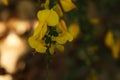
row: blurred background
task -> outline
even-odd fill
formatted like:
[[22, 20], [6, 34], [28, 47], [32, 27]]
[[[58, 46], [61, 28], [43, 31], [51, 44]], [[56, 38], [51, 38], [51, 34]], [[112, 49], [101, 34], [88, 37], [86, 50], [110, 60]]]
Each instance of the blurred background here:
[[[77, 8], [65, 14], [66, 20], [66, 22], [68, 26], [69, 31], [73, 34], [74, 38], [73, 42], [71, 43], [67, 43], [65, 46], [65, 50], [63, 53], [56, 51], [56, 54], [52, 56], [52, 60], [50, 64], [49, 65], [49, 80], [120, 80], [120, 0], [73, 0], [73, 1], [77, 7]], [[37, 11], [41, 9], [41, 4], [45, 2], [45, 0], [0, 0], [0, 80], [45, 80], [46, 78], [46, 56], [42, 54], [37, 53], [34, 49], [31, 49], [27, 41], [29, 36], [31, 36], [38, 22], [37, 21]], [[56, 0], [50, 0], [54, 2]]]

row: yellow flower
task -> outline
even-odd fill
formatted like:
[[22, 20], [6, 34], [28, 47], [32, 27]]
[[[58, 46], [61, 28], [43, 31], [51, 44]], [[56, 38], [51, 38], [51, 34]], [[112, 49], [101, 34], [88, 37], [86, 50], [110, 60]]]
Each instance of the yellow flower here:
[[35, 48], [36, 51], [41, 53], [45, 53], [47, 48], [45, 46], [45, 42], [42, 40], [40, 40], [36, 38], [33, 36], [31, 36], [28, 40], [29, 43], [32, 48]]
[[8, 0], [2, 0], [2, 1], [4, 5], [8, 5]]
[[59, 4], [56, 4], [55, 9], [55, 10], [58, 14], [61, 18], [63, 15], [63, 14], [62, 10]]
[[67, 12], [77, 7], [75, 5], [71, 0], [60, 0], [60, 2], [62, 6], [64, 11]]
[[79, 27], [78, 23], [72, 23], [69, 27], [68, 29], [70, 33], [71, 33], [74, 38], [75, 38], [79, 35], [80, 31], [80, 27]]
[[56, 37], [52, 36], [52, 41], [55, 41], [56, 43], [57, 44], [52, 44], [50, 48], [50, 54], [53, 55], [54, 54], [54, 50], [57, 49], [62, 52], [64, 51], [64, 47], [63, 44], [64, 44], [68, 41], [72, 41], [73, 39], [73, 37], [68, 31], [65, 23], [64, 20], [61, 20], [58, 24], [56, 28], [57, 28], [58, 36]]
[[45, 10], [43, 10], [39, 11], [37, 15], [38, 17], [39, 22], [43, 22], [47, 23], [48, 26], [54, 26], [58, 23], [59, 19], [58, 15], [55, 11], [51, 9], [52, 10], [47, 9]]
[[67, 32], [67, 29], [65, 21], [61, 19], [59, 23], [57, 25], [58, 31]]
[[29, 43], [32, 48], [36, 48], [34, 49], [38, 52], [45, 53], [46, 52], [45, 41], [41, 39], [43, 39], [43, 38], [46, 34], [47, 30], [47, 26], [52, 26], [52, 27], [56, 26], [57, 22], [58, 24], [59, 18], [56, 12], [52, 10], [42, 10], [40, 11], [39, 11], [37, 15], [38, 17], [39, 23], [36, 29], [35, 30], [34, 35], [33, 33], [33, 37], [32, 35], [28, 40]]
[[120, 52], [119, 48], [120, 48], [119, 44], [120, 42], [117, 41], [112, 47], [111, 50], [112, 50], [112, 54], [113, 58], [118, 59], [119, 55], [119, 50]]
[[53, 55], [54, 53], [55, 48], [56, 49], [60, 51], [61, 52], [65, 51], [64, 50], [64, 46], [63, 45], [55, 44], [56, 45], [51, 45], [50, 50], [50, 54]]
[[117, 39], [115, 42], [114, 38], [113, 33], [112, 31], [109, 31], [106, 36], [105, 41], [106, 46], [107, 46], [111, 49], [113, 58], [117, 59], [119, 57], [120, 47], [120, 39]]
[[106, 33], [105, 41], [106, 47], [107, 45], [110, 49], [114, 44], [113, 32], [112, 31], [108, 31], [107, 35]]
[[62, 20], [58, 23], [57, 27], [59, 32], [60, 32], [58, 36], [59, 37], [55, 37], [55, 41], [59, 44], [64, 44], [68, 41], [72, 41], [73, 39], [73, 37], [68, 31], [65, 23], [64, 20]]
[[47, 31], [47, 26], [53, 26], [53, 27], [58, 23], [59, 19], [59, 18], [56, 12], [52, 10], [42, 10], [38, 12], [37, 17], [38, 15], [39, 24], [37, 28], [36, 28], [34, 33], [33, 36], [35, 36], [40, 39], [42, 39], [45, 35]]
[[59, 35], [59, 36], [55, 38], [55, 41], [59, 44], [64, 44], [68, 41], [72, 41], [73, 40], [73, 36], [69, 33], [68, 32], [64, 32], [60, 34]]

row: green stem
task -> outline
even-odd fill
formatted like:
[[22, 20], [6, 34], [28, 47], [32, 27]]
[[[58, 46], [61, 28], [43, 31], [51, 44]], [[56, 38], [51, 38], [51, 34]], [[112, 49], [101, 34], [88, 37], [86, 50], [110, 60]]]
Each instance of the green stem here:
[[47, 49], [46, 53], [47, 51], [46, 58], [47, 58], [46, 61], [47, 59], [46, 64], [46, 80], [49, 80], [49, 72], [48, 74], [49, 69], [49, 65], [51, 57], [49, 50], [50, 46], [48, 46]]

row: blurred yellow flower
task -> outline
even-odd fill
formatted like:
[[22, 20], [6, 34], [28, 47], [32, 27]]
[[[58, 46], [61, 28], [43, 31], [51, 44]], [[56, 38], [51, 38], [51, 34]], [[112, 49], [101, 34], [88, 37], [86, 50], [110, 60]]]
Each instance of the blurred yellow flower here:
[[68, 29], [69, 31], [72, 35], [74, 39], [77, 38], [80, 32], [80, 28], [78, 23], [72, 23], [69, 27]]
[[108, 31], [107, 36], [106, 34], [105, 42], [106, 46], [107, 46], [111, 49], [112, 53], [112, 55], [116, 60], [119, 56], [120, 48], [120, 39], [117, 39], [115, 42], [114, 38], [113, 33], [112, 31]]
[[4, 5], [8, 5], [8, 0], [2, 0], [2, 2]]
[[55, 9], [55, 10], [58, 14], [61, 18], [63, 15], [63, 14], [62, 10], [59, 4], [56, 4]]
[[59, 44], [64, 44], [68, 41], [72, 41], [73, 40], [73, 36], [69, 33], [68, 32], [64, 32], [60, 34], [59, 35], [59, 36], [55, 38], [55, 41]]
[[51, 45], [50, 50], [50, 54], [53, 55], [54, 54], [55, 46], [53, 45]]
[[64, 21], [65, 20], [61, 20], [58, 24], [56, 28], [57, 28], [58, 36], [54, 36], [56, 37], [52, 36], [52, 41], [55, 41], [56, 43], [51, 45], [50, 50], [50, 54], [53, 55], [54, 54], [54, 50], [57, 49], [62, 52], [64, 51], [64, 47], [63, 44], [64, 44], [68, 41], [72, 41], [73, 39], [72, 35], [68, 32], [66, 25]]
[[59, 16], [58, 15], [55, 11], [51, 9], [52, 10], [47, 9], [45, 10], [40, 10], [37, 15], [39, 22], [43, 22], [47, 23], [48, 26], [53, 26], [53, 27], [57, 24], [59, 20]]
[[45, 46], [45, 42], [42, 40], [40, 40], [33, 36], [31, 36], [28, 40], [29, 44], [33, 49], [34, 47], [36, 51], [41, 53], [45, 53], [47, 48]]
[[59, 18], [56, 12], [52, 10], [42, 10], [40, 11], [39, 11], [37, 15], [38, 17], [39, 23], [37, 27], [34, 32], [33, 36], [31, 36], [28, 40], [29, 43], [32, 48], [36, 48], [34, 49], [38, 52], [45, 53], [46, 52], [45, 41], [41, 39], [46, 35], [47, 29], [47, 27], [51, 26], [52, 27], [56, 26], [57, 22], [58, 24]]
[[42, 39], [45, 35], [47, 31], [47, 26], [52, 26], [52, 27], [56, 26], [57, 22], [58, 24], [59, 18], [56, 12], [52, 10], [42, 10], [38, 12], [37, 17], [38, 15], [39, 24], [35, 30], [34, 34], [32, 35], [35, 36], [40, 39]]
[[120, 42], [118, 42], [114, 44], [111, 48], [112, 52], [112, 56], [116, 59], [118, 59], [119, 56], [120, 46], [119, 44]]
[[65, 21], [61, 19], [59, 23], [58, 22], [57, 27], [58, 31], [65, 32], [67, 32], [67, 29]]
[[106, 46], [108, 46], [110, 49], [114, 44], [113, 32], [112, 31], [108, 31], [105, 38], [105, 42]]
[[49, 52], [52, 56], [54, 54], [54, 50], [57, 49], [60, 51], [64, 51], [64, 47], [63, 44], [64, 44], [68, 41], [72, 41], [73, 39], [73, 37], [71, 33], [69, 32], [68, 31], [66, 26], [66, 22], [65, 24], [64, 20], [60, 20], [59, 22], [59, 17], [57, 13], [53, 10], [45, 9], [47, 10], [43, 10], [39, 11], [37, 15], [39, 23], [34, 32], [33, 36], [31, 36], [28, 40], [29, 43], [32, 48], [35, 48], [36, 51], [42, 53], [46, 53], [48, 50], [46, 49], [49, 49]]
[[64, 46], [62, 45], [58, 45], [60, 44], [56, 45], [56, 47], [59, 51], [63, 52], [64, 50]]
[[60, 0], [60, 2], [64, 11], [66, 12], [70, 11], [75, 8], [76, 8], [76, 5], [70, 0]]
[[55, 44], [56, 45], [51, 45], [50, 50], [50, 54], [53, 55], [54, 53], [55, 48], [61, 52], [65, 51], [64, 50], [64, 46], [63, 45]]
[[60, 30], [60, 35], [59, 33], [58, 37], [55, 37], [55, 41], [59, 44], [64, 44], [68, 41], [72, 41], [73, 39], [73, 37], [68, 31], [65, 23], [64, 20], [61, 20], [58, 24], [57, 26], [58, 30], [59, 32]]

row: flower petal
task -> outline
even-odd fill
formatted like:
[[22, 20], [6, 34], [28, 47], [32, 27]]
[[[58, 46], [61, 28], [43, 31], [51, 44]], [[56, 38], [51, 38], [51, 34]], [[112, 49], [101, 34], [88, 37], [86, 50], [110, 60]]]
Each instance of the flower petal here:
[[33, 36], [37, 37], [35, 38], [38, 39], [36, 38], [42, 39], [45, 35], [47, 31], [47, 24], [43, 22], [40, 22], [37, 28], [36, 28]]
[[78, 23], [72, 23], [69, 28], [70, 29], [68, 29], [72, 36], [75, 38], [79, 35], [80, 31], [80, 29]]
[[66, 24], [64, 20], [61, 20], [58, 24], [57, 26], [59, 30], [60, 29], [62, 31], [67, 32], [67, 29]]
[[106, 45], [111, 48], [114, 44], [114, 37], [112, 36], [114, 36], [112, 31], [108, 31], [106, 35], [105, 42]]
[[53, 45], [51, 45], [50, 50], [50, 54], [53, 55], [54, 53], [55, 46]]
[[59, 22], [59, 18], [58, 15], [55, 11], [51, 10], [50, 9], [50, 13], [48, 19], [47, 17], [47, 22], [48, 26], [57, 26], [55, 25]]
[[48, 17], [50, 14], [50, 10], [46, 9], [47, 10], [40, 10], [37, 14], [37, 18], [38, 16], [39, 21], [45, 21]]
[[28, 41], [29, 45], [33, 48], [35, 48], [36, 45], [37, 47], [37, 44], [35, 40], [34, 36], [30, 36], [32, 37], [29, 37]]
[[113, 57], [116, 59], [120, 58], [119, 57], [119, 49], [120, 51], [119, 46], [119, 42], [118, 42], [111, 47]]
[[59, 44], [65, 44], [67, 41], [65, 37], [63, 36], [57, 36], [59, 37], [55, 37], [55, 41]]
[[60, 0], [60, 2], [62, 6], [64, 11], [67, 12], [77, 7], [75, 5], [71, 0]]
[[64, 50], [64, 46], [62, 45], [56, 45], [56, 47], [59, 51], [63, 52]]
[[41, 30], [39, 35], [40, 35], [39, 39], [41, 39], [46, 35], [47, 29], [47, 24], [44, 24], [44, 25]]
[[45, 22], [49, 25], [47, 26], [54, 26], [58, 23], [59, 19], [58, 14], [54, 11], [51, 9], [52, 10], [45, 9], [47, 10], [42, 10], [38, 12], [37, 16], [38, 16], [39, 21], [43, 21], [41, 22], [45, 21], [47, 21]]
[[55, 37], [55, 41], [59, 44], [64, 44], [68, 41], [72, 42], [71, 41], [73, 40], [73, 36], [69, 33], [67, 32], [63, 32], [65, 33], [61, 33], [58, 37]]
[[1, 0], [3, 4], [7, 6], [9, 3], [9, 1], [7, 0]]
[[56, 4], [55, 10], [60, 17], [64, 16], [63, 15], [63, 13], [59, 4]]
[[66, 32], [65, 36], [67, 40], [71, 42], [73, 39], [73, 37], [70, 33]]
[[42, 23], [39, 23], [34, 32], [33, 37], [34, 35], [37, 39], [40, 35], [39, 36], [40, 32], [41, 31], [44, 24], [44, 22], [40, 22]]
[[40, 40], [38, 40], [33, 36], [29, 38], [28, 41], [31, 47], [35, 49], [37, 52], [44, 53], [46, 52], [46, 47], [43, 45], [45, 45], [44, 41]]
[[42, 43], [38, 43], [40, 44], [35, 48], [37, 52], [44, 53], [46, 53], [46, 49], [47, 49], [44, 45], [44, 43], [40, 42]]

